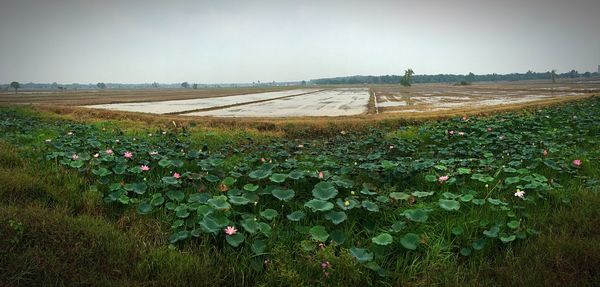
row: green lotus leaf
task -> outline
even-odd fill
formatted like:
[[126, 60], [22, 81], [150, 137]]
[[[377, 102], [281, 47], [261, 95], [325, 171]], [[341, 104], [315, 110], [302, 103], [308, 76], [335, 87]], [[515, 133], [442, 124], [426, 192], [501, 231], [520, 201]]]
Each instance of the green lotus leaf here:
[[439, 206], [443, 209], [447, 211], [454, 211], [459, 210], [460, 206], [460, 204], [458, 201], [454, 200], [439, 199]]
[[506, 243], [504, 244], [509, 243], [515, 240], [516, 238], [516, 236], [514, 235], [503, 235], [505, 236], [500, 236], [500, 238], [501, 242]]
[[245, 197], [241, 196], [229, 196], [229, 201], [231, 204], [238, 205], [245, 205], [251, 202], [250, 201], [250, 200]]
[[171, 190], [167, 192], [166, 195], [169, 199], [176, 201], [181, 201], [185, 198], [185, 194], [182, 191], [178, 190]]
[[312, 239], [319, 242], [325, 242], [329, 236], [329, 234], [326, 230], [324, 226], [318, 225], [310, 228], [309, 232], [311, 236]]
[[379, 207], [376, 203], [366, 200], [361, 203], [362, 207], [371, 212], [377, 212], [379, 211]]
[[248, 176], [253, 179], [259, 180], [264, 179], [270, 176], [272, 171], [260, 169], [259, 170], [255, 170], [251, 172], [250, 172]]
[[276, 217], [278, 216], [278, 212], [276, 210], [272, 209], [267, 209], [262, 211], [261, 210], [260, 214], [262, 217], [268, 220], [272, 220]]
[[152, 212], [153, 208], [152, 204], [148, 203], [150, 202], [144, 201], [146, 202], [142, 202], [138, 205], [138, 209], [137, 210], [139, 214], [147, 214], [151, 212]]
[[318, 182], [314, 187], [312, 192], [313, 196], [317, 199], [323, 200], [327, 200], [332, 198], [336, 196], [338, 192], [334, 185], [328, 182]]
[[241, 233], [238, 232], [238, 233], [231, 235], [226, 236], [226, 240], [228, 244], [234, 247], [238, 247], [240, 244], [244, 242], [245, 238], [245, 236]]
[[287, 201], [288, 201], [294, 197], [295, 193], [292, 189], [282, 189], [276, 188], [272, 191], [272, 195], [280, 200]]
[[410, 195], [404, 192], [393, 192], [389, 194], [390, 197], [396, 200], [406, 200], [410, 198]]
[[326, 201], [317, 199], [313, 199], [307, 202], [306, 202], [304, 206], [310, 208], [313, 212], [322, 211], [320, 212], [332, 210], [334, 206], [333, 203]]
[[347, 216], [345, 212], [341, 211], [331, 211], [325, 214], [325, 219], [329, 220], [330, 221], [334, 224], [336, 225], [341, 223], [347, 219]]
[[495, 226], [491, 228], [488, 230], [486, 230], [482, 233], [488, 237], [493, 238], [494, 238], [498, 237], [499, 229], [499, 227]]
[[354, 247], [349, 249], [352, 256], [356, 258], [360, 263], [368, 262], [372, 260], [373, 260], [373, 253], [370, 253], [368, 249], [358, 248]]
[[217, 210], [221, 210], [221, 211], [225, 210], [229, 210], [231, 207], [231, 205], [227, 202], [227, 198], [217, 197], [215, 199], [215, 197], [209, 200], [208, 199], [208, 204], [212, 207]]
[[378, 245], [388, 245], [392, 243], [393, 241], [393, 236], [388, 233], [382, 233], [377, 236], [373, 238], [372, 237], [372, 242]]
[[411, 250], [415, 250], [418, 246], [420, 240], [420, 236], [416, 234], [412, 233], [406, 233], [400, 240], [401, 245], [405, 248]]
[[305, 213], [302, 211], [295, 211], [285, 216], [291, 221], [299, 221], [305, 217]]
[[171, 235], [170, 239], [170, 243], [173, 244], [178, 243], [176, 242], [182, 241], [188, 238], [190, 234], [188, 231], [184, 230], [175, 233]]
[[520, 226], [520, 222], [515, 220], [513, 220], [509, 222], [508, 221], [507, 225], [509, 228], [514, 229], [518, 229]]
[[270, 181], [274, 182], [275, 183], [281, 183], [285, 181], [287, 177], [287, 175], [286, 174], [274, 173], [269, 177]]
[[243, 186], [243, 189], [247, 191], [253, 192], [257, 190], [260, 187], [257, 185], [251, 184], [247, 184]]
[[428, 212], [423, 209], [411, 209], [404, 211], [404, 213], [405, 217], [412, 221], [422, 223], [426, 222], [428, 218]]

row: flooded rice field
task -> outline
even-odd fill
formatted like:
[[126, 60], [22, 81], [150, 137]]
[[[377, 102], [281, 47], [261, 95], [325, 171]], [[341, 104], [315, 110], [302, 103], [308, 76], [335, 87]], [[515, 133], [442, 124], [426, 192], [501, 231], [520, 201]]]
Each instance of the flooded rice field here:
[[240, 117], [276, 117], [309, 116], [347, 116], [367, 113], [367, 105], [370, 97], [368, 88], [343, 88], [339, 89], [327, 90], [300, 96], [281, 99], [260, 103], [251, 104], [228, 108], [201, 112], [188, 113], [184, 115], [199, 116]]
[[444, 111], [460, 109], [518, 104], [558, 98], [584, 96], [600, 92], [600, 85], [587, 82], [583, 84], [574, 83], [567, 85], [537, 84], [519, 85], [510, 83], [498, 84], [480, 84], [464, 86], [439, 85], [416, 85], [410, 88], [400, 87], [383, 87], [374, 89], [376, 104], [376, 113], [418, 113], [436, 111]]
[[92, 108], [113, 110], [120, 111], [138, 112], [160, 114], [179, 113], [203, 109], [209, 109], [227, 106], [254, 102], [259, 101], [275, 99], [283, 97], [299, 95], [318, 91], [318, 89], [297, 89], [291, 90], [239, 95], [222, 97], [179, 100], [148, 102], [90, 105], [84, 107]]
[[417, 113], [469, 109], [483, 107], [510, 105], [560, 98], [576, 98], [600, 93], [600, 84], [588, 81], [584, 83], [573, 82], [556, 84], [546, 83], [493, 83], [459, 86], [448, 84], [420, 84], [407, 87], [396, 85], [385, 85], [369, 87], [319, 88], [308, 88], [227, 96], [177, 100], [89, 105], [84, 107], [123, 111], [162, 114], [178, 114], [188, 116], [233, 117], [292, 117], [315, 116], [350, 116], [371, 113]]

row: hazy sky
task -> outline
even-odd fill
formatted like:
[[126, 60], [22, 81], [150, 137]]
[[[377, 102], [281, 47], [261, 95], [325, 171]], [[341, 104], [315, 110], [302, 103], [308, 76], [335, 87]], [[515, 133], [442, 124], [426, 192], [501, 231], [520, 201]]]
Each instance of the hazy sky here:
[[409, 66], [418, 74], [459, 73], [499, 73], [557, 70], [562, 73], [573, 68], [582, 71], [595, 71], [600, 63], [600, 0], [517, 0], [489, 1], [485, 0], [393, 1], [287, 1], [283, 0], [269, 1], [159, 1], [13, 0], [0, 0], [0, 81], [79, 83], [112, 82], [182, 82], [213, 83], [220, 82], [285, 81], [360, 74], [364, 75], [401, 74]]

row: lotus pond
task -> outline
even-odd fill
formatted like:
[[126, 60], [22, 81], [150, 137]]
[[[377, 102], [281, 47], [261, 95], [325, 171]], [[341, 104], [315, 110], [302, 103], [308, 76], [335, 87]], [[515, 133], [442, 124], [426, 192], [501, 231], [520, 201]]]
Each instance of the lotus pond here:
[[172, 128], [148, 129], [142, 134], [132, 135], [116, 128], [64, 120], [50, 120], [10, 108], [1, 109], [0, 131], [2, 140], [16, 144], [27, 141], [33, 148], [30, 154], [50, 163], [55, 170], [75, 170], [85, 181], [89, 190], [101, 194], [105, 204], [120, 210], [135, 210], [140, 216], [157, 218], [170, 224], [169, 247], [175, 249], [201, 241], [208, 242], [222, 254], [248, 254], [244, 263], [260, 274], [278, 266], [273, 248], [284, 242], [290, 256], [314, 258], [316, 270], [323, 276], [312, 282], [326, 282], [341, 275], [335, 259], [346, 256], [373, 282], [383, 282], [401, 266], [410, 266], [434, 250], [440, 250], [462, 262], [493, 255], [514, 245], [524, 244], [541, 233], [531, 215], [537, 209], [550, 203], [569, 206], [573, 198], [567, 187], [576, 184], [595, 191], [600, 179], [596, 169], [600, 156], [600, 99], [594, 98], [558, 107], [481, 117], [465, 117], [384, 128], [371, 128], [366, 131], [341, 131], [333, 137], [308, 139], [280, 138], [265, 141], [249, 138], [217, 146], [193, 140], [190, 129], [174, 124]]

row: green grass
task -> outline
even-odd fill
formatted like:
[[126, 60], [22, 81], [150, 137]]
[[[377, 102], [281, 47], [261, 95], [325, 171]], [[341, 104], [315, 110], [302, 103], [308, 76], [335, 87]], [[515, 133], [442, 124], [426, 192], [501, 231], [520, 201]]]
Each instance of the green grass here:
[[[187, 242], [173, 249], [168, 246], [170, 229], [163, 213], [147, 216], [140, 215], [131, 209], [104, 204], [100, 193], [89, 189], [91, 179], [73, 170], [64, 168], [52, 161], [39, 160], [38, 156], [43, 155], [39, 142], [53, 135], [54, 131], [38, 129], [31, 134], [14, 138], [12, 144], [0, 142], [0, 285], [17, 286], [61, 285], [70, 286], [364, 286], [598, 286], [600, 281], [600, 198], [598, 185], [588, 180], [600, 178], [600, 167], [592, 164], [597, 158], [597, 147], [585, 145], [572, 146], [562, 152], [582, 158], [587, 164], [579, 172], [586, 177], [559, 174], [548, 168], [538, 171], [547, 177], [555, 179], [563, 185], [549, 193], [547, 199], [528, 210], [527, 224], [541, 233], [509, 245], [496, 242], [485, 247], [485, 252], [474, 253], [469, 259], [459, 255], [457, 249], [467, 243], [451, 234], [452, 227], [460, 223], [499, 216], [493, 212], [463, 206], [460, 213], [451, 214], [438, 212], [430, 214], [430, 222], [436, 223], [417, 227], [423, 238], [423, 252], [409, 252], [399, 247], [385, 250], [391, 254], [381, 264], [386, 270], [384, 278], [360, 264], [345, 250], [329, 244], [317, 252], [304, 252], [297, 245], [307, 237], [297, 232], [277, 228], [268, 240], [270, 248], [267, 257], [258, 257], [247, 251], [240, 251], [210, 237]], [[243, 129], [218, 129], [192, 128], [189, 133], [193, 143], [206, 144], [213, 150], [225, 144], [236, 146], [259, 144], [281, 139], [282, 134]], [[399, 205], [397, 210], [391, 210], [376, 216], [351, 219], [342, 230], [350, 237], [355, 225], [363, 227], [369, 232], [377, 232], [376, 220], [393, 221], [406, 206]], [[386, 133], [385, 139], [397, 143], [423, 140], [418, 126], [409, 126], [403, 129]], [[328, 276], [324, 276], [320, 263], [327, 260], [333, 266]], [[131, 135], [142, 136], [154, 130], [137, 127]], [[225, 161], [227, 167], [244, 155], [235, 155]], [[276, 227], [288, 224], [281, 216], [272, 224]], [[96, 126], [110, 128], [114, 123], [98, 122]], [[464, 233], [474, 234], [480, 231], [466, 226]], [[425, 182], [413, 181], [420, 186]]]

